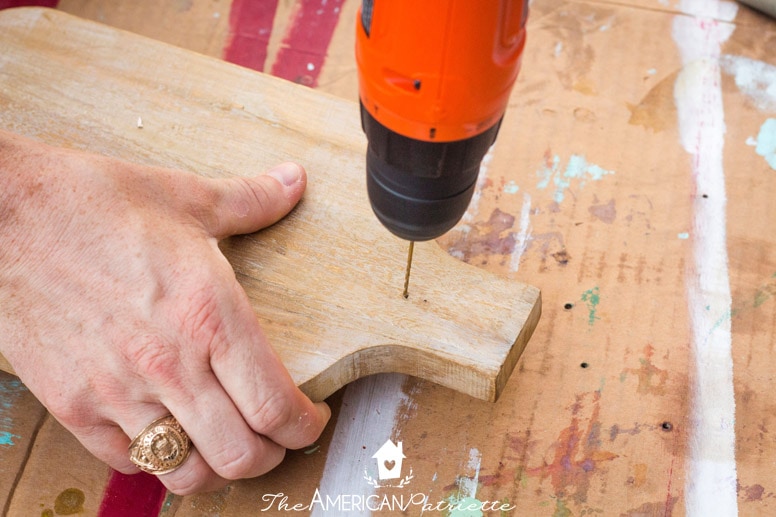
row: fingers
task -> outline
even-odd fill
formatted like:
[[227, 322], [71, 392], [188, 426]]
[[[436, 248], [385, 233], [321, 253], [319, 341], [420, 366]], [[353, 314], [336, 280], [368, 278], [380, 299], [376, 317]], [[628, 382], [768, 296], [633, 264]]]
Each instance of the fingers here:
[[211, 357], [211, 368], [221, 384], [252, 430], [271, 439], [276, 443], [286, 448], [297, 449], [311, 444], [319, 437], [331, 415], [329, 408], [325, 403], [314, 404], [299, 390], [278, 356], [268, 343], [243, 291], [236, 282], [234, 300], [239, 302], [231, 311], [231, 317], [224, 322], [223, 335], [214, 341]]
[[179, 391], [163, 395], [159, 405], [152, 410], [147, 409], [130, 417], [131, 421], [126, 424], [127, 435], [135, 436], [157, 418], [171, 413], [188, 435], [193, 447], [190, 455], [177, 470], [160, 476], [160, 480], [174, 493], [182, 495], [218, 488], [228, 480], [256, 477], [267, 472], [279, 464], [284, 456], [284, 449], [270, 440], [255, 433], [249, 428], [237, 410], [211, 374], [195, 380], [190, 384], [190, 396], [181, 395]]
[[219, 476], [228, 479], [250, 478], [262, 475], [276, 466], [284, 458], [284, 449], [251, 429], [212, 373], [211, 373], [192, 382], [190, 395], [183, 394], [179, 391], [162, 396], [161, 401], [179, 421], [204, 459]]
[[[122, 425], [128, 436], [134, 436], [156, 418], [170, 412], [188, 433], [196, 451], [179, 469], [159, 477], [171, 491], [178, 494], [189, 494], [217, 486], [224, 479], [252, 478], [266, 473], [282, 461], [286, 448], [299, 448], [315, 442], [331, 416], [326, 404], [315, 405], [299, 391], [288, 373], [265, 339], [245, 294], [235, 279], [232, 288], [221, 295], [217, 319], [222, 323], [211, 327], [218, 330], [206, 337], [194, 332], [191, 337], [211, 344], [206, 358], [192, 348], [175, 360], [178, 372], [170, 371], [170, 364], [152, 370], [144, 367], [145, 361], [134, 361], [144, 371], [153, 371], [152, 377], [157, 378], [152, 407], [145, 404], [112, 416]], [[210, 325], [197, 325], [200, 330]]]
[[250, 233], [271, 225], [286, 215], [299, 202], [306, 185], [306, 173], [300, 165], [288, 162], [279, 165], [269, 170], [266, 174], [250, 178], [235, 178], [215, 180], [209, 180], [217, 193], [215, 206], [213, 210], [215, 216], [204, 221], [211, 235], [219, 239], [232, 235]]
[[253, 432], [248, 426], [212, 377], [208, 383], [209, 387], [205, 388], [183, 407], [180, 400], [169, 400], [165, 405], [144, 403], [120, 415], [121, 427], [112, 423], [105, 423], [88, 427], [69, 428], [89, 451], [116, 470], [126, 474], [135, 474], [140, 471], [130, 460], [130, 437], [138, 436], [147, 426], [161, 417], [172, 413], [189, 436], [192, 446], [190, 455], [178, 469], [158, 477], [171, 492], [180, 495], [185, 495], [218, 489], [231, 480], [260, 476], [277, 466], [284, 459], [285, 449], [272, 441]]

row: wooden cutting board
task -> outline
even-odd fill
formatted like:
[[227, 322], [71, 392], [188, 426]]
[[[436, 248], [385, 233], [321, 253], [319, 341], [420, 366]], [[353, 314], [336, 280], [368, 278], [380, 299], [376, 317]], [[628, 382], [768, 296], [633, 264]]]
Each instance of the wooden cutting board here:
[[254, 305], [257, 316], [294, 379], [311, 398], [319, 401], [358, 377], [381, 372], [400, 372], [421, 377], [481, 399], [496, 400], [538, 322], [541, 310], [539, 289], [479, 270], [448, 255], [434, 242], [416, 245], [409, 299], [401, 297], [407, 244], [388, 233], [373, 216], [365, 192], [364, 166], [365, 140], [360, 129], [357, 105], [298, 85], [53, 10], [26, 8], [0, 11], [0, 127], [53, 144], [93, 151], [145, 164], [186, 169], [211, 177], [254, 174], [286, 159], [303, 163], [309, 174], [308, 189], [301, 204], [283, 221], [258, 233], [223, 241], [222, 248]]

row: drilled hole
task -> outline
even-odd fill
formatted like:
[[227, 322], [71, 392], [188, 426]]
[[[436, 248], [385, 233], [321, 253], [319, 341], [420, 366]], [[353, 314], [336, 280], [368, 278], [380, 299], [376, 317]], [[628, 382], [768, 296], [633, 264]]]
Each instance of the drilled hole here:
[[661, 429], [664, 431], [668, 432], [672, 431], [673, 427], [672, 423], [667, 421], [666, 421], [661, 424]]
[[583, 363], [580, 363], [580, 367], [584, 369], [588, 368], [589, 367], [589, 363], [585, 362], [581, 362]]
[[567, 310], [571, 310], [574, 306], [574, 304], [569, 302], [564, 304], [564, 309]]

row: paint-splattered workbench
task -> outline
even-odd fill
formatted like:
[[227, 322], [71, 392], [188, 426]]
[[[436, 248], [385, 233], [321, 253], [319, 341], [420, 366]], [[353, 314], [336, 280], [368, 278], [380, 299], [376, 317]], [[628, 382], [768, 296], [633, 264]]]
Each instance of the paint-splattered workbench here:
[[[491, 515], [771, 515], [776, 505], [773, 465], [776, 460], [776, 402], [770, 386], [776, 367], [776, 235], [770, 226], [776, 217], [776, 39], [776, 22], [741, 5], [713, 0], [633, 0], [623, 3], [548, 0], [533, 2], [523, 68], [498, 142], [484, 162], [478, 192], [463, 223], [439, 243], [459, 259], [543, 289], [544, 315], [500, 401], [491, 405], [412, 378], [385, 374], [356, 382], [329, 399], [336, 415], [317, 445], [291, 454], [279, 468], [261, 479], [237, 482], [219, 492], [184, 498], [167, 496], [149, 476], [120, 477], [95, 460], [83, 459], [79, 444], [53, 420], [15, 378], [0, 375], [0, 507], [9, 515], [282, 515], [313, 503], [314, 515], [356, 515], [359, 503], [401, 512], [394, 497], [432, 505], [473, 500], [493, 502]], [[356, 83], [352, 46], [357, 0], [116, 2], [61, 0], [59, 9], [273, 74], [355, 100]], [[402, 487], [375, 487], [378, 470], [373, 456], [388, 439], [403, 443]], [[420, 515], [423, 505], [411, 504], [406, 515]]]

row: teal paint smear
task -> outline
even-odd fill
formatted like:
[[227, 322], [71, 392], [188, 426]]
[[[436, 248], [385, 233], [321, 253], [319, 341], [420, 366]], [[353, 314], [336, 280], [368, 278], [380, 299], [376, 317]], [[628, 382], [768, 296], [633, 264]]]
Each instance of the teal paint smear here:
[[581, 190], [588, 181], [599, 181], [608, 175], [613, 175], [614, 171], [607, 170], [597, 165], [589, 163], [583, 155], [573, 154], [569, 159], [565, 169], [561, 174], [560, 161], [559, 155], [555, 155], [549, 165], [546, 164], [536, 173], [540, 180], [537, 184], [538, 189], [546, 189], [551, 183], [555, 186], [553, 197], [554, 201], [559, 204], [565, 199], [565, 191], [570, 188], [572, 184], [572, 180], [576, 182]]
[[13, 433], [14, 427], [14, 422], [9, 414], [16, 402], [18, 398], [29, 390], [16, 378], [8, 378], [4, 380], [0, 380], [0, 446], [15, 446], [14, 439], [18, 439], [22, 437]]
[[589, 312], [588, 321], [588, 325], [593, 326], [596, 319], [599, 319], [596, 314], [598, 305], [600, 302], [600, 296], [599, 289], [597, 286], [584, 292], [581, 297], [581, 300], [586, 303]]
[[776, 170], [776, 118], [769, 118], [761, 126], [757, 139], [757, 144], [755, 150], [758, 155], [763, 156], [772, 169]]
[[518, 192], [519, 190], [519, 185], [517, 185], [513, 180], [509, 180], [511, 181], [507, 182], [503, 189], [504, 193], [509, 194], [514, 194]]
[[19, 392], [25, 392], [29, 390], [22, 384], [20, 380], [14, 378], [8, 380], [4, 382], [0, 381], [0, 396], [7, 394], [16, 394]]
[[612, 171], [608, 171], [595, 164], [589, 164], [586, 160], [584, 156], [578, 155], [572, 155], [569, 160], [564, 176], [568, 178], [583, 178], [586, 176], [595, 181], [600, 181], [605, 175], [614, 174]]
[[18, 439], [22, 437], [5, 431], [0, 431], [0, 446], [11, 446], [15, 445], [13, 440], [14, 438]]
[[536, 173], [541, 179], [537, 184], [537, 188], [542, 189], [547, 188], [552, 177], [557, 175], [559, 163], [560, 159], [558, 155], [555, 155], [552, 160], [551, 168], [546, 165]]
[[448, 514], [448, 517], [483, 517], [482, 506], [482, 502], [474, 497], [466, 497], [459, 499], [451, 497], [448, 501], [452, 507]]
[[689, 233], [687, 232], [682, 232], [677, 235], [678, 238], [682, 240], [686, 240], [689, 239]]
[[740, 56], [725, 54], [720, 57], [719, 63], [724, 72], [734, 77], [736, 86], [749, 98], [760, 111], [767, 112], [776, 110], [776, 66], [757, 60]]

